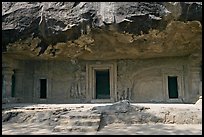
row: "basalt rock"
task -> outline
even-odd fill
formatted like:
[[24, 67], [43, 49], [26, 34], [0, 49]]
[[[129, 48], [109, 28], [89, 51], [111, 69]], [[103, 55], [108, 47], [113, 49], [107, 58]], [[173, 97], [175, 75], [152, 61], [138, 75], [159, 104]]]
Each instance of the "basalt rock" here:
[[202, 41], [202, 2], [48, 2], [2, 2], [2, 50], [5, 55], [17, 58], [56, 59], [61, 59], [74, 58], [91, 60], [122, 59], [149, 58], [167, 56], [183, 56], [195, 53], [201, 53]]

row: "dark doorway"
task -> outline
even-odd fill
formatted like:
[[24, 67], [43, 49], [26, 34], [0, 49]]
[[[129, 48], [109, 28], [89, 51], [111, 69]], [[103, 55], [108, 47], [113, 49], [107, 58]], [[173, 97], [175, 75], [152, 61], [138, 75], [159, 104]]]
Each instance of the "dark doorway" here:
[[4, 76], [2, 74], [2, 97], [4, 97], [4, 93], [3, 84]]
[[177, 76], [168, 76], [168, 88], [169, 98], [178, 98], [178, 87], [177, 80]]
[[47, 98], [47, 79], [40, 79], [40, 98], [44, 99]]
[[11, 96], [14, 97], [15, 97], [15, 75], [12, 75], [12, 89]]
[[110, 99], [110, 81], [109, 70], [97, 70], [96, 73], [96, 99]]

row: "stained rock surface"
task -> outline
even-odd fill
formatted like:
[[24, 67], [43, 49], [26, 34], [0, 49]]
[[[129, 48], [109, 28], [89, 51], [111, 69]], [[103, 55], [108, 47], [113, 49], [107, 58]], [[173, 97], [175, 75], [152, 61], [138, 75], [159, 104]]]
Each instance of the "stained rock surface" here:
[[126, 59], [148, 58], [168, 56], [185, 56], [193, 53], [200, 54], [202, 39], [202, 2], [2, 2], [2, 49], [5, 56], [12, 56], [18, 59], [30, 58], [35, 59], [57, 59], [64, 60], [68, 58], [74, 59], [72, 58], [91, 60]]

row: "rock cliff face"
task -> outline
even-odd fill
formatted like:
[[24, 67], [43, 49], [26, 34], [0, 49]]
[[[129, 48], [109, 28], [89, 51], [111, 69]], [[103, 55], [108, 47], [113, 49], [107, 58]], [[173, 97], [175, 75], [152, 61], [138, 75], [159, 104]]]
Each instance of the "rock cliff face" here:
[[121, 59], [126, 59], [149, 58], [168, 56], [183, 56], [197, 53], [201, 54], [202, 42], [202, 2], [117, 2], [35, 2], [2, 2], [2, 49], [5, 56], [11, 56], [20, 59], [30, 58], [35, 59], [55, 59], [66, 60], [67, 58], [75, 59], [98, 60]]

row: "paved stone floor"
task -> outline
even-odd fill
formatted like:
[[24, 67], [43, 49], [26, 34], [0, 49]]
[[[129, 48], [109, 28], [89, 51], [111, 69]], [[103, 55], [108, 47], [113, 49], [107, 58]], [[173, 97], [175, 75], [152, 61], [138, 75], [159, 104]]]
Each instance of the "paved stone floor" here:
[[[16, 123], [3, 123], [2, 121], [2, 134], [5, 135], [51, 135], [55, 134], [64, 135], [80, 135], [78, 134], [87, 135], [202, 135], [202, 124], [141, 124], [127, 125], [122, 123], [118, 123], [110, 124], [101, 129], [100, 131], [96, 132], [59, 132], [53, 132], [52, 130], [53, 128], [46, 125], [41, 124], [23, 123], [24, 124]], [[29, 108], [32, 107], [38, 107], [43, 108], [43, 107], [52, 109], [55, 108], [76, 108], [85, 109], [83, 110], [89, 109], [94, 106], [110, 105], [108, 104], [2, 104], [2, 108], [14, 107], [20, 107], [18, 108], [25, 107]], [[168, 107], [189, 108], [198, 108], [202, 110], [202, 106], [197, 106], [193, 104], [143, 104], [145, 103], [141, 104], [137, 103], [139, 104], [131, 104], [134, 105], [142, 105], [148, 107], [154, 108], [154, 109], [162, 107]]]
[[128, 135], [202, 135], [202, 125], [200, 124], [179, 124], [140, 124], [132, 125], [116, 124], [111, 124], [113, 125], [109, 125], [96, 134], [99, 134], [97, 135], [103, 134], [112, 135], [110, 134], [117, 135], [121, 135], [119, 134]]
[[117, 124], [111, 124], [105, 127], [101, 130], [97, 132], [52, 132], [52, 130], [47, 127], [44, 126], [39, 124], [37, 125], [29, 124], [25, 125], [24, 123], [23, 125], [12, 123], [14, 124], [9, 124], [3, 125], [2, 130], [2, 134], [5, 135], [49, 135], [53, 134], [66, 135], [72, 135], [76, 134], [76, 135], [80, 134], [85, 135], [202, 135], [202, 125], [200, 124], [137, 124], [133, 125]]

